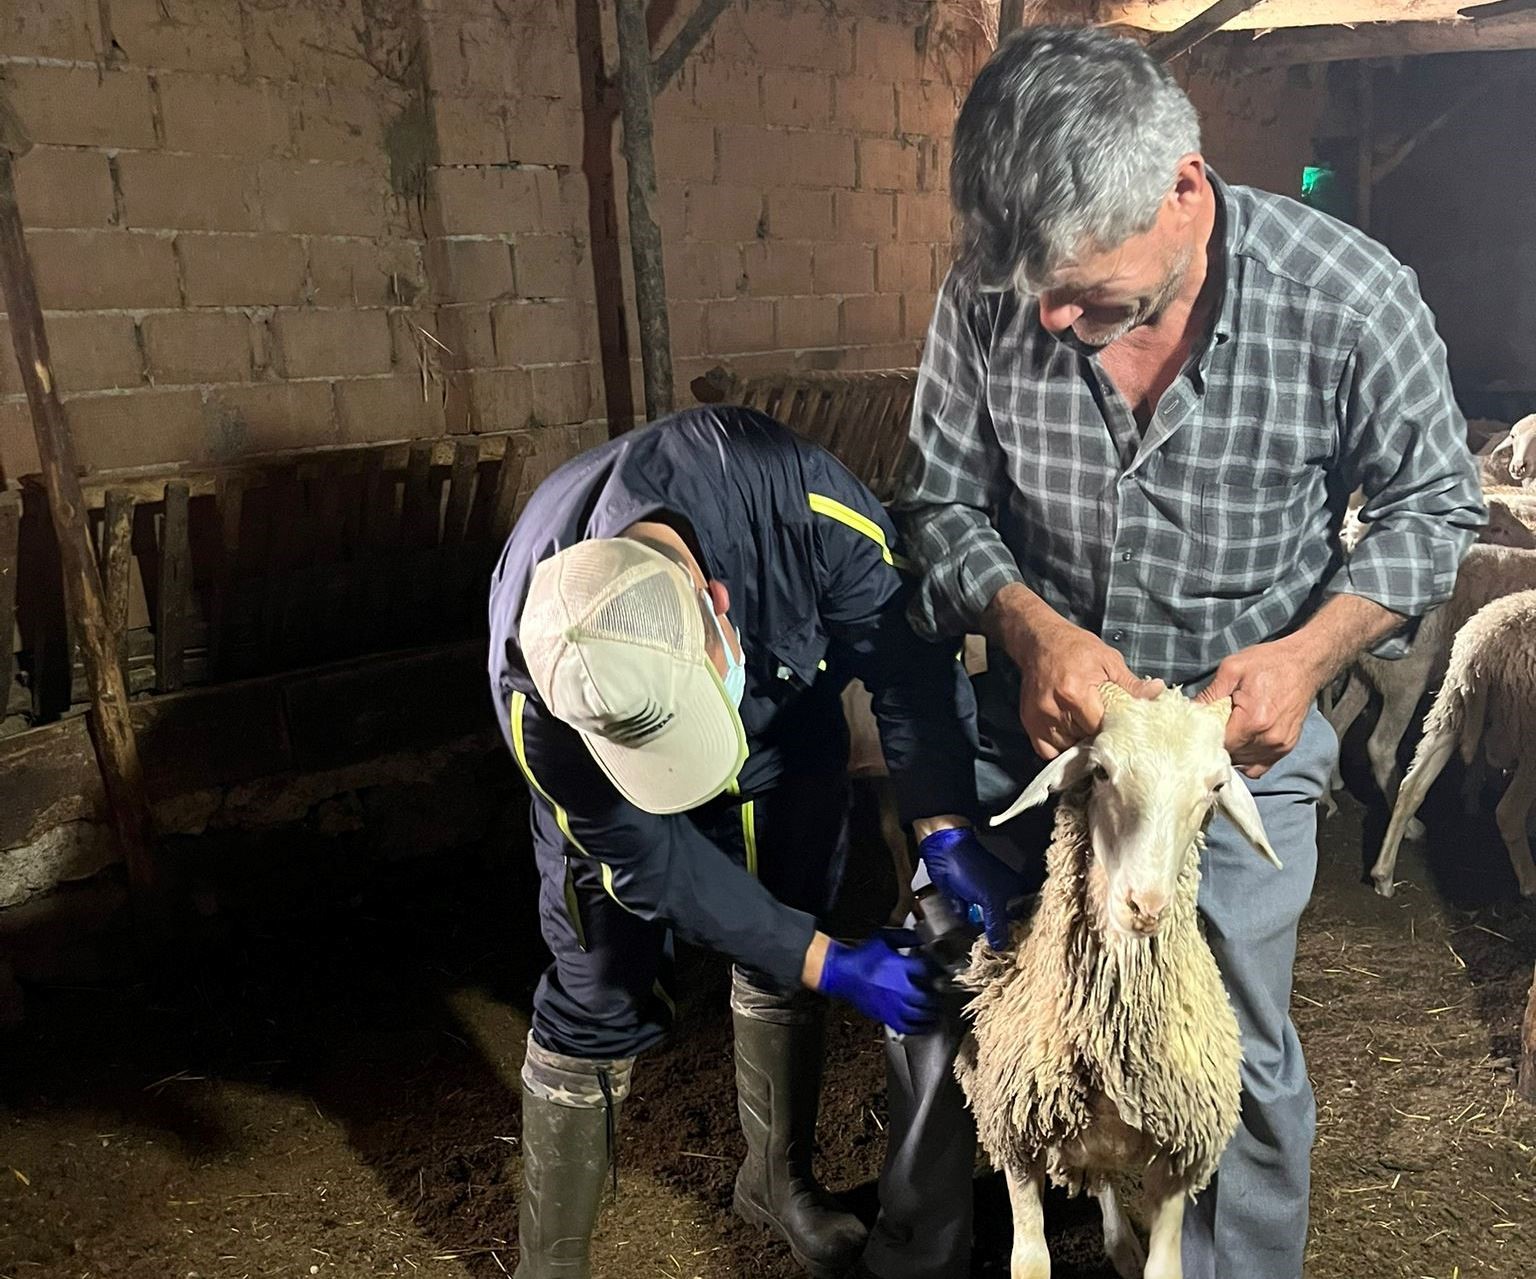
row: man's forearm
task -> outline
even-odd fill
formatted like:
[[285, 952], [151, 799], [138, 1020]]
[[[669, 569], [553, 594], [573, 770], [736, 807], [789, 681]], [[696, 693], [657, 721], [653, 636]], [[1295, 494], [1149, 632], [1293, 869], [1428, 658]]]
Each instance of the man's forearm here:
[[1373, 646], [1403, 625], [1407, 619], [1374, 601], [1357, 595], [1341, 594], [1329, 598], [1316, 614], [1288, 638], [1307, 652], [1320, 688], [1332, 682], [1360, 653]]
[[982, 632], [990, 642], [1000, 647], [1017, 661], [1019, 647], [1028, 642], [1029, 635], [1043, 623], [1064, 620], [1037, 594], [1022, 583], [1014, 582], [1003, 586], [993, 597], [981, 618]]

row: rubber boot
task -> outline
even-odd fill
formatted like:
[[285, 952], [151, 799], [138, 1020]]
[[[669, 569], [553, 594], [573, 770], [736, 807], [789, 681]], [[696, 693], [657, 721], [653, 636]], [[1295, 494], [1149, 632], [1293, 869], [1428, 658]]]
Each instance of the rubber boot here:
[[620, 1103], [628, 1091], [630, 1061], [589, 1061], [552, 1054], [530, 1041], [523, 1071], [522, 1131], [523, 1191], [519, 1212], [519, 1260], [513, 1279], [591, 1279], [590, 1240], [609, 1172]]
[[834, 1279], [845, 1274], [860, 1255], [868, 1233], [862, 1223], [819, 1186], [811, 1172], [824, 1050], [824, 1009], [819, 1001], [803, 996], [788, 998], [756, 990], [737, 973], [733, 979], [732, 1000], [738, 1108], [748, 1151], [735, 1182], [734, 1209], [744, 1220], [772, 1231], [787, 1244], [799, 1265], [816, 1279]]

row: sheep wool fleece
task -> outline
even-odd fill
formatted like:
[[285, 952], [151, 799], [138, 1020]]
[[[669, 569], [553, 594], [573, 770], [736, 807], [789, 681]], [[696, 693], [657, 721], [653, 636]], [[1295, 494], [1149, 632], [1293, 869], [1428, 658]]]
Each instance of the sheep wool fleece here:
[[[1258, 856], [1226, 819], [1212, 821], [1201, 863], [1200, 906], [1208, 942], [1236, 1014], [1244, 1054], [1239, 1125], [1209, 1185], [1185, 1212], [1183, 1255], [1185, 1279], [1300, 1279], [1306, 1238], [1315, 1107], [1300, 1043], [1289, 1016], [1297, 924], [1313, 887], [1316, 867], [1316, 806], [1326, 788], [1338, 742], [1326, 720], [1314, 708], [1295, 750], [1250, 785], [1269, 839], [1285, 865], [1279, 872]], [[975, 1140], [974, 1122], [951, 1070], [964, 1029], [958, 1023], [887, 1046], [891, 1121], [887, 1159], [881, 1175], [881, 1212], [863, 1261], [877, 1279], [966, 1279], [970, 1272], [971, 1183], [960, 1171]], [[1005, 752], [1012, 790], [982, 795], [987, 805], [1008, 803], [1029, 778]]]

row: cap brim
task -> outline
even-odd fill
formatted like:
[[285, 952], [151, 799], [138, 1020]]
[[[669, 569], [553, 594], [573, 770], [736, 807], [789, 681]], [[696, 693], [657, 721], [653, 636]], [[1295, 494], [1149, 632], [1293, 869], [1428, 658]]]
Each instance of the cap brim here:
[[580, 733], [596, 761], [622, 795], [642, 810], [664, 816], [694, 809], [723, 792], [735, 778], [749, 754], [743, 725], [715, 670], [705, 661], [677, 672], [673, 724], [642, 746], [625, 746], [595, 734]]

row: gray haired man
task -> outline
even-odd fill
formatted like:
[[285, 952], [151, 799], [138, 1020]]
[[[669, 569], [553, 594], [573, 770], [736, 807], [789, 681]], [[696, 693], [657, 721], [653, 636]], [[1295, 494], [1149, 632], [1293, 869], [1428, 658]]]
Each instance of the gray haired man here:
[[[1234, 698], [1226, 746], [1247, 777], [1284, 872], [1253, 859], [1228, 823], [1213, 824], [1202, 868], [1201, 910], [1244, 1035], [1242, 1122], [1213, 1184], [1185, 1219], [1184, 1262], [1188, 1279], [1296, 1279], [1301, 1274], [1315, 1113], [1300, 1046], [1288, 1015], [1297, 924], [1316, 870], [1315, 810], [1338, 744], [1314, 707], [1316, 692], [1365, 646], [1386, 657], [1402, 652], [1404, 625], [1450, 595], [1459, 560], [1485, 515], [1438, 337], [1411, 272], [1363, 234], [1289, 200], [1221, 182], [1202, 159], [1196, 112], [1171, 77], [1135, 43], [1090, 29], [1033, 28], [1002, 45], [974, 84], [957, 124], [950, 186], [962, 229], [960, 260], [942, 289], [924, 355], [911, 431], [911, 463], [899, 510], [924, 576], [912, 610], [921, 633], [987, 635], [990, 668], [979, 684], [982, 800], [1001, 806], [1039, 766], [1100, 726], [1099, 685], [1108, 678], [1142, 694], [1163, 681], [1205, 685], [1202, 698]], [[949, 1070], [960, 1032], [956, 1027], [891, 1046], [891, 1141], [881, 1185], [882, 1211], [863, 1264], [884, 1279], [959, 1279], [969, 1273], [970, 1171], [975, 1138]], [[1346, 562], [1335, 537], [1350, 492], [1362, 488], [1368, 534]], [[1020, 836], [1000, 857], [1038, 855], [1038, 842]]]

